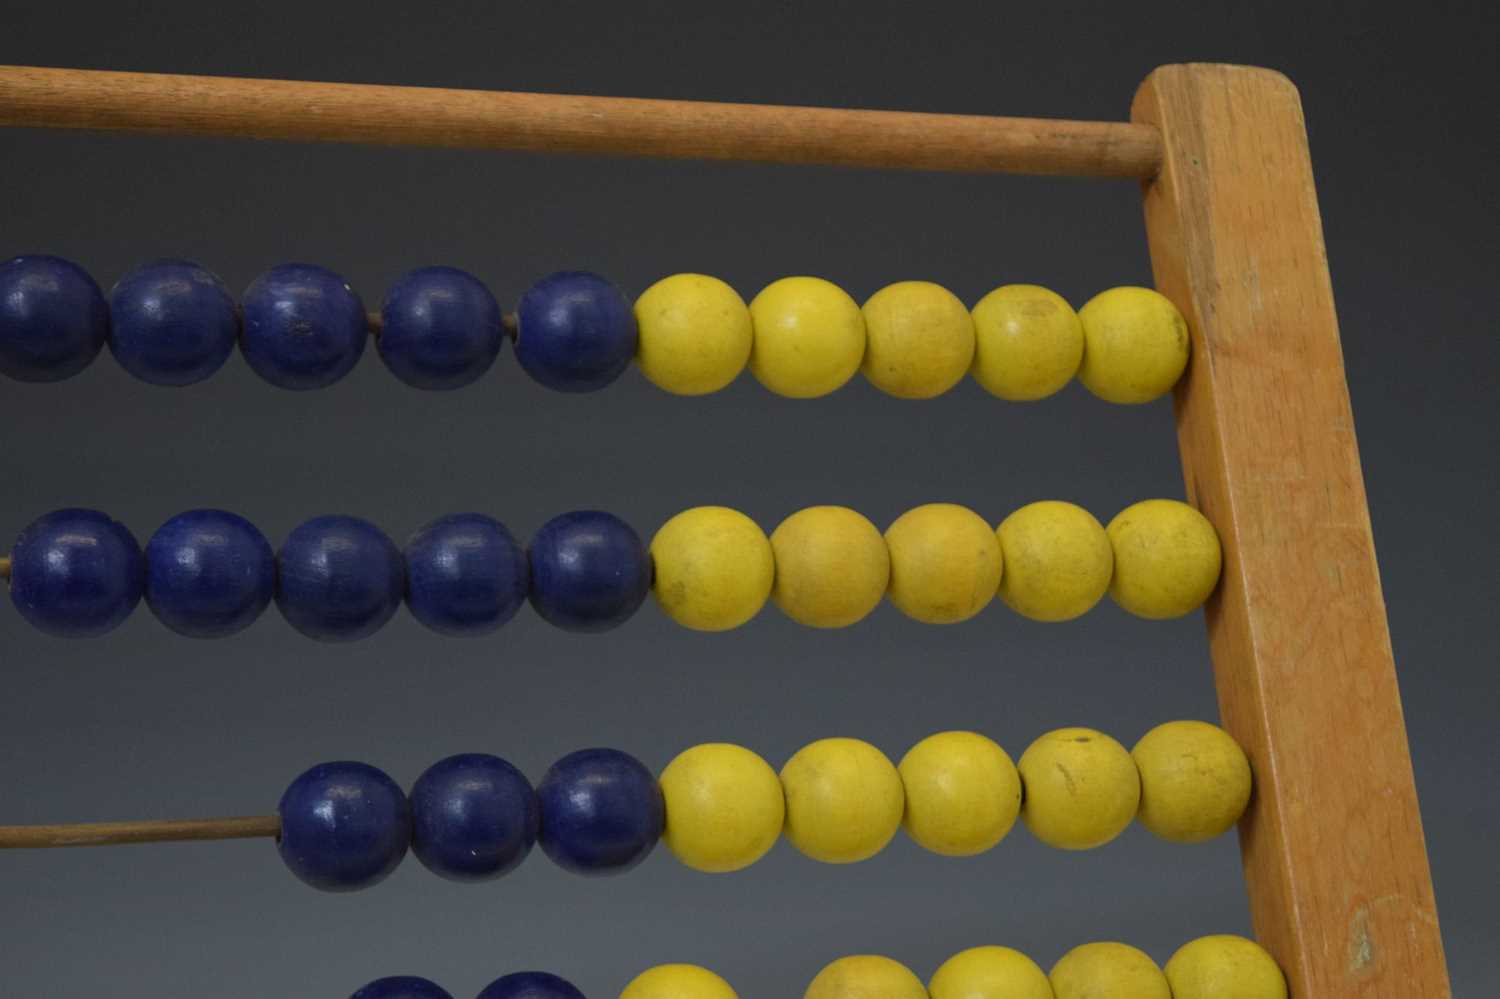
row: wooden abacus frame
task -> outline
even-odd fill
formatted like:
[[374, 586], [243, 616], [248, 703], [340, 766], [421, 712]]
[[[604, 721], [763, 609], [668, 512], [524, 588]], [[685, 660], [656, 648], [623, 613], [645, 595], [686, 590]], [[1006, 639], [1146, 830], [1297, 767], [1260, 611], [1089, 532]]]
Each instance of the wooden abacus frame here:
[[1088, 122], [0, 67], [0, 125], [915, 169], [1076, 175], [1140, 180], [1156, 286], [1182, 309], [1192, 332], [1193, 360], [1174, 397], [1187, 495], [1218, 527], [1225, 554], [1222, 584], [1205, 608], [1223, 724], [1251, 755], [1257, 790], [1239, 833], [1255, 932], [1282, 966], [1297, 999], [1450, 996], [1355, 435], [1299, 93], [1284, 76], [1264, 69], [1210, 64], [1159, 67], [1137, 90], [1130, 122]]

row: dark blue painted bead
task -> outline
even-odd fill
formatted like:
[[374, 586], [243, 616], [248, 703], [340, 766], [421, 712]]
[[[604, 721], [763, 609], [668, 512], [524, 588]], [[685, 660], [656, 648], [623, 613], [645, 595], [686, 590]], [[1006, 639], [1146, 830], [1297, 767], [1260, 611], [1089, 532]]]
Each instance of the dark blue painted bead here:
[[651, 588], [652, 565], [649, 553], [633, 529], [614, 515], [597, 511], [577, 511], [556, 516], [537, 531], [528, 548], [530, 567], [530, 602], [542, 617], [557, 627], [576, 632], [602, 632], [618, 626], [635, 613]]
[[434, 873], [452, 881], [473, 882], [492, 880], [510, 872], [524, 860], [538, 837], [541, 808], [531, 785], [520, 771], [503, 759], [487, 754], [464, 754], [448, 757], [432, 765], [418, 778], [410, 793], [413, 821], [412, 849], [421, 863]]
[[540, 842], [545, 852], [557, 865], [575, 873], [589, 875], [622, 873], [636, 866], [651, 852], [663, 832], [665, 817], [664, 800], [656, 779], [640, 761], [625, 753], [610, 749], [584, 749], [565, 756], [550, 768], [537, 788], [542, 811]]
[[488, 288], [472, 275], [452, 267], [429, 267], [408, 272], [389, 291], [381, 308], [381, 332], [377, 342], [380, 355], [395, 376], [413, 387], [436, 390], [458, 388], [474, 382], [493, 364], [503, 340], [502, 312]]
[[333, 892], [358, 890], [378, 883], [396, 869], [407, 851], [411, 836], [410, 804], [401, 789], [385, 772], [361, 762], [338, 761], [316, 765], [297, 777], [285, 791], [277, 807], [282, 825], [277, 847], [285, 864], [298, 878], [316, 889]]
[[533, 971], [524, 971], [506, 975], [494, 981], [479, 993], [477, 999], [584, 999], [583, 993], [568, 981], [550, 973]]
[[88, 273], [68, 260], [44, 255], [18, 256], [0, 265], [0, 372], [19, 381], [46, 382], [62, 380], [80, 372], [89, 365], [105, 343], [109, 328], [108, 308], [100, 288]]
[[241, 348], [248, 363], [262, 378], [279, 387], [299, 390], [326, 387], [344, 377], [357, 364], [368, 338], [367, 318], [360, 298], [340, 275], [316, 265], [293, 263], [276, 266], [255, 280], [243, 294]]
[[423, 527], [409, 540], [404, 553], [407, 573], [406, 601], [414, 616], [433, 631], [452, 636], [484, 635], [498, 628], [510, 619], [528, 595], [529, 571], [525, 552], [503, 524], [481, 513], [447, 514]]
[[41, 516], [21, 532], [11, 552], [10, 596], [20, 614], [38, 629], [57, 637], [92, 637], [105, 634], [125, 620], [139, 601], [144, 587], [145, 564], [138, 542], [126, 527], [97, 511], [85, 509], [63, 509]]
[[233, 513], [210, 509], [184, 512], [168, 520], [150, 537], [145, 551], [147, 570], [145, 598], [154, 615], [173, 632], [192, 638], [217, 638], [232, 635], [251, 625], [267, 607], [275, 592], [276, 566], [273, 551], [261, 532], [245, 519]]
[[401, 552], [380, 529], [361, 519], [348, 516], [323, 516], [308, 521], [295, 528], [278, 551], [276, 601], [283, 615], [292, 626], [309, 637], [325, 641], [349, 641], [365, 637], [379, 630], [394, 614], [403, 600], [405, 575]]
[[110, 348], [120, 365], [136, 377], [153, 385], [184, 386], [206, 379], [220, 368], [234, 347], [239, 330], [239, 316], [233, 299], [221, 280], [211, 272], [190, 262], [167, 260], [148, 264], [122, 277], [110, 291]]
[[452, 999], [451, 994], [436, 984], [427, 979], [414, 976], [390, 976], [373, 981], [356, 991], [349, 999]]
[[556, 391], [583, 392], [599, 390], [614, 381], [629, 365], [637, 350], [638, 332], [632, 307], [620, 291], [604, 278], [588, 272], [557, 272], [536, 283], [523, 295], [518, 307], [517, 360], [533, 379]]

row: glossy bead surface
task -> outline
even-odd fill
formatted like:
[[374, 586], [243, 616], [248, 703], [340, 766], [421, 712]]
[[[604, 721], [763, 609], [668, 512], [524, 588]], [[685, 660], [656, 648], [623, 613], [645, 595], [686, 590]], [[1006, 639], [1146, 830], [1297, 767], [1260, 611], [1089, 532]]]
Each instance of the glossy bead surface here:
[[1148, 619], [1171, 619], [1194, 612], [1209, 598], [1218, 582], [1222, 567], [1222, 549], [1214, 526], [1195, 508], [1175, 500], [1157, 499], [1138, 502], [1120, 512], [1105, 529], [1114, 553], [1114, 569], [1109, 590], [1112, 599], [1127, 612]]
[[927, 281], [902, 281], [884, 287], [869, 298], [862, 308], [867, 342], [860, 369], [868, 380], [886, 394], [905, 399], [928, 399], [944, 394], [968, 374], [975, 351], [974, 323], [968, 308], [947, 289]]
[[72, 262], [52, 256], [30, 255], [13, 258], [0, 265], [0, 373], [18, 381], [51, 382], [74, 376], [89, 365], [105, 343], [109, 327], [108, 306], [94, 278]]
[[311, 638], [326, 641], [351, 641], [371, 635], [382, 627], [400, 607], [406, 585], [402, 554], [381, 530], [359, 518], [338, 515], [318, 517], [301, 524], [290, 533], [278, 552], [276, 601], [284, 617], [298, 631]]
[[1150, 832], [1171, 842], [1194, 843], [1210, 840], [1228, 831], [1238, 822], [1250, 800], [1253, 776], [1247, 755], [1223, 728], [1200, 721], [1183, 720], [1162, 723], [1144, 735], [1130, 752], [1140, 774], [1141, 796], [1137, 817]]
[[1038, 501], [1014, 511], [996, 529], [1005, 569], [997, 593], [1009, 607], [1029, 619], [1046, 622], [1060, 622], [1075, 619], [1093, 608], [1109, 589], [1113, 568], [1113, 551], [1104, 528], [1090, 512], [1074, 504], [1058, 501]]
[[453, 999], [450, 993], [428, 979], [412, 976], [391, 976], [372, 981], [354, 993], [349, 999]]
[[972, 510], [955, 504], [933, 503], [911, 509], [890, 525], [885, 534], [891, 562], [889, 597], [894, 605], [910, 618], [929, 624], [955, 624], [973, 617], [991, 602], [1002, 579], [1003, 563], [999, 541], [990, 526]]
[[276, 564], [272, 548], [258, 529], [239, 515], [219, 510], [197, 510], [182, 513], [165, 522], [149, 539], [145, 551], [147, 570], [145, 598], [153, 614], [174, 633], [195, 638], [218, 638], [234, 634], [252, 624], [268, 606], [275, 592]]
[[1174, 999], [1166, 977], [1150, 957], [1136, 948], [1118, 942], [1099, 942], [1081, 945], [1067, 952], [1052, 968], [1049, 978], [1056, 999], [1092, 999], [1103, 996], [1118, 996], [1133, 999]]
[[517, 309], [516, 359], [532, 378], [554, 391], [587, 392], [604, 388], [618, 378], [637, 353], [638, 331], [631, 305], [614, 285], [596, 274], [579, 271], [557, 272], [536, 283], [523, 294]]
[[278, 807], [282, 829], [276, 845], [285, 864], [299, 879], [319, 890], [334, 892], [350, 891], [373, 886], [394, 871], [407, 851], [411, 836], [411, 819], [408, 800], [398, 785], [385, 773], [364, 763], [342, 761], [320, 764], [299, 775], [285, 790]]
[[322, 388], [337, 382], [352, 370], [362, 355], [368, 338], [367, 317], [361, 300], [340, 274], [316, 265], [291, 263], [276, 266], [258, 278], [246, 290], [242, 299], [243, 321], [240, 346], [248, 363], [263, 379], [281, 388], [299, 390]]
[[534, 534], [527, 551], [530, 568], [530, 603], [545, 620], [557, 627], [576, 632], [603, 632], [622, 624], [637, 611], [652, 587], [652, 561], [639, 536], [630, 526], [611, 514], [598, 511], [573, 511], [550, 519]]
[[1092, 393], [1107, 402], [1137, 404], [1153, 401], [1171, 390], [1184, 371], [1189, 358], [1190, 342], [1187, 323], [1172, 302], [1151, 288], [1121, 287], [1102, 292], [1086, 303], [1078, 313], [1085, 337], [1084, 357], [1078, 372], [1079, 381]]
[[376, 342], [380, 356], [389, 369], [404, 382], [418, 388], [433, 390], [456, 389], [472, 383], [487, 371], [497, 357], [503, 341], [502, 315], [499, 305], [483, 282], [456, 267], [419, 268], [406, 274], [389, 289], [381, 308], [381, 330]]
[[972, 310], [976, 336], [976, 349], [971, 372], [976, 381], [991, 394], [1008, 401], [1032, 401], [1048, 397], [1065, 387], [1077, 373], [1084, 356], [1084, 330], [1072, 306], [1058, 294], [1037, 285], [1016, 284], [999, 287], [980, 300]]
[[648, 969], [632, 980], [621, 993], [619, 999], [738, 999], [738, 995], [725, 979], [706, 968], [689, 964], [665, 964]]
[[902, 824], [909, 836], [922, 847], [944, 856], [971, 856], [991, 849], [1005, 837], [1014, 824], [1021, 808], [1022, 790], [1019, 774], [1007, 753], [991, 739], [973, 732], [953, 731], [928, 736], [910, 749], [898, 765], [906, 801]]
[[1287, 999], [1288, 990], [1284, 975], [1272, 956], [1254, 941], [1235, 935], [1220, 934], [1201, 937], [1180, 947], [1166, 963], [1164, 971], [1173, 999]]
[[481, 991], [475, 999], [584, 999], [583, 992], [561, 977], [546, 972], [523, 971], [506, 975], [492, 982]]
[[804, 994], [804, 999], [927, 999], [928, 995], [920, 980], [905, 966], [887, 957], [876, 955], [851, 955], [837, 960], [824, 967], [809, 985]]
[[639, 332], [637, 361], [643, 374], [656, 386], [677, 395], [696, 396], [718, 391], [731, 383], [746, 366], [752, 349], [753, 331], [748, 307], [738, 293], [723, 281], [706, 275], [686, 273], [669, 276], [652, 285], [637, 300], [633, 309]]
[[816, 861], [841, 864], [862, 861], [882, 851], [899, 829], [904, 809], [904, 791], [899, 772], [876, 746], [852, 738], [829, 738], [813, 742], [800, 750], [783, 766], [780, 776], [785, 793], [786, 809], [785, 835], [795, 848]]
[[1024, 752], [1017, 766], [1025, 788], [1022, 815], [1027, 827], [1041, 841], [1056, 848], [1072, 850], [1092, 849], [1107, 843], [1124, 831], [1135, 817], [1140, 797], [1140, 783], [1135, 763], [1124, 747], [1108, 735], [1088, 728], [1074, 727], [1054, 730], [1039, 737]]
[[557, 865], [576, 874], [595, 875], [623, 873], [640, 864], [650, 853], [661, 836], [666, 816], [662, 793], [653, 775], [638, 759], [613, 749], [584, 749], [561, 758], [548, 771], [537, 787], [542, 813], [540, 841], [545, 852]]
[[218, 371], [234, 348], [240, 325], [236, 304], [221, 280], [213, 273], [191, 262], [164, 260], [142, 266], [120, 279], [109, 293], [110, 324], [109, 347], [119, 364], [138, 379], [155, 385], [182, 386], [202, 381]]
[[417, 779], [410, 794], [413, 826], [412, 849], [418, 860], [432, 872], [451, 881], [476, 882], [495, 879], [515, 869], [527, 856], [537, 838], [541, 811], [535, 792], [526, 777], [506, 760], [487, 754], [459, 754], [436, 762]]
[[988, 945], [968, 949], [952, 956], [939, 967], [930, 979], [928, 987], [931, 999], [1055, 999], [1046, 973], [1027, 955], [1008, 947]]
[[740, 627], [757, 615], [770, 595], [776, 568], [770, 543], [762, 529], [745, 514], [723, 506], [704, 506], [683, 511], [666, 522], [653, 537], [649, 549], [654, 568], [653, 592], [664, 612], [680, 625], [694, 630], [716, 632]]
[[772, 283], [760, 292], [750, 304], [754, 335], [749, 367], [756, 379], [775, 394], [791, 398], [811, 398], [826, 395], [846, 384], [859, 369], [865, 350], [866, 335], [864, 319], [858, 305], [840, 287], [817, 277], [787, 277]]
[[775, 845], [783, 829], [785, 812], [784, 794], [777, 774], [759, 755], [738, 745], [711, 743], [692, 747], [675, 757], [662, 773], [659, 781], [667, 810], [663, 842], [684, 865], [699, 871], [718, 873], [740, 870], [756, 862]]
[[406, 603], [416, 619], [432, 630], [448, 636], [472, 636], [490, 633], [511, 619], [526, 598], [529, 586], [529, 569], [526, 554], [507, 528], [498, 521], [480, 513], [461, 513], [440, 517], [421, 528], [408, 542], [403, 554], [406, 566]]
[[136, 539], [126, 527], [101, 512], [85, 509], [63, 509], [44, 515], [27, 526], [18, 537], [11, 551], [10, 597], [20, 614], [36, 628], [56, 637], [93, 637], [109, 632], [125, 620], [137, 604], [144, 590], [145, 562]]
[[800, 624], [818, 628], [842, 628], [860, 621], [877, 607], [888, 589], [890, 574], [890, 555], [882, 534], [867, 518], [850, 508], [835, 506], [816, 506], [803, 509], [785, 518], [769, 537], [776, 567], [771, 597], [782, 611]]

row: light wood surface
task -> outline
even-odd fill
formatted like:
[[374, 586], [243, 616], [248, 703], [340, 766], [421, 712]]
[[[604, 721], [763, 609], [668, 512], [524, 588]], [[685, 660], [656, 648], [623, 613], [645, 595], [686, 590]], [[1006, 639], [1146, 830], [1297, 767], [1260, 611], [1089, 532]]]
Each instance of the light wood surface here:
[[194, 820], [176, 820], [90, 823], [56, 825], [0, 826], [0, 849], [112, 845], [191, 840], [213, 840], [278, 836], [280, 832], [279, 815]]

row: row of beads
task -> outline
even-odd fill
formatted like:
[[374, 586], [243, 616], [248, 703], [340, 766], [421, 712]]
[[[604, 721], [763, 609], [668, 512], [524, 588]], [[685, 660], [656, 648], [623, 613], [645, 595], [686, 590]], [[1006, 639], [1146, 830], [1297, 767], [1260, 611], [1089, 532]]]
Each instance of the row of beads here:
[[713, 874], [741, 870], [763, 857], [783, 835], [800, 853], [824, 863], [854, 863], [877, 855], [903, 827], [914, 843], [943, 856], [973, 856], [997, 846], [1020, 816], [1038, 840], [1058, 848], [1081, 851], [1113, 841], [1136, 817], [1153, 833], [1172, 842], [1202, 843], [1237, 823], [1251, 795], [1251, 770], [1245, 754], [1224, 730], [1204, 722], [1178, 721], [1157, 726], [1128, 751], [1108, 735], [1086, 728], [1061, 728], [1038, 737], [1015, 764], [997, 743], [974, 732], [942, 732], [920, 741], [895, 766], [877, 747], [853, 738], [822, 739], [800, 749], [778, 773], [749, 749], [726, 743], [699, 744], [678, 755], [656, 780], [640, 760], [615, 749], [582, 749], [555, 762], [534, 790], [517, 768], [494, 755], [464, 754], [443, 759], [421, 774], [408, 797], [388, 775], [362, 762], [318, 764], [295, 779], [281, 798], [279, 851], [285, 863], [303, 882], [325, 891], [355, 890], [377, 884], [396, 868], [409, 848], [432, 873], [461, 883], [494, 880], [517, 867], [537, 842], [559, 867], [583, 875], [622, 873], [641, 863], [661, 839], [684, 866]]
[[67, 509], [47, 514], [24, 529], [12, 548], [11, 599], [28, 622], [55, 636], [83, 637], [104, 634], [126, 619], [141, 597], [168, 628], [191, 637], [224, 637], [252, 624], [273, 599], [294, 628], [313, 639], [336, 641], [364, 638], [384, 626], [404, 600], [419, 621], [443, 635], [483, 635], [503, 625], [527, 599], [545, 620], [568, 631], [601, 633], [632, 617], [650, 591], [671, 619], [694, 630], [722, 631], [746, 624], [771, 600], [796, 622], [819, 628], [845, 627], [863, 619], [887, 596], [902, 613], [925, 623], [950, 624], [974, 617], [997, 596], [1031, 620], [1065, 621], [1087, 612], [1108, 592], [1123, 609], [1146, 618], [1171, 618], [1192, 612], [1211, 594], [1220, 573], [1221, 553], [1215, 529], [1198, 511], [1175, 500], [1147, 500], [1126, 508], [1105, 527], [1084, 508], [1047, 500], [1019, 508], [995, 528], [965, 506], [932, 503], [909, 510], [882, 534], [867, 518], [845, 507], [811, 507], [788, 516], [769, 537], [749, 516], [724, 507], [696, 507], [670, 518], [647, 546], [630, 526], [607, 512], [575, 511], [551, 519], [522, 548], [502, 523], [480, 513], [437, 518], [413, 535], [403, 551], [373, 524], [350, 516], [320, 516], [294, 529], [276, 554], [256, 527], [232, 512], [199, 509], [174, 516], [152, 535], [143, 554], [130, 530], [96, 510]]
[[[675, 274], [649, 287], [632, 306], [614, 285], [595, 274], [570, 270], [545, 277], [521, 296], [515, 320], [517, 361], [531, 377], [555, 391], [584, 392], [607, 387], [636, 359], [648, 380], [675, 395], [701, 395], [725, 388], [746, 366], [768, 390], [790, 398], [810, 398], [832, 393], [861, 370], [875, 387], [900, 398], [931, 398], [949, 390], [968, 373], [998, 398], [1020, 401], [1045, 398], [1076, 377], [1099, 398], [1120, 403], [1146, 403], [1170, 390], [1185, 368], [1189, 350], [1186, 322], [1168, 299], [1146, 288], [1120, 287], [1099, 294], [1077, 312], [1057, 294], [1035, 285], [1003, 285], [969, 309], [947, 289], [926, 281], [899, 281], [873, 294], [862, 308], [839, 287], [816, 277], [788, 277], [766, 286], [749, 304], [717, 277]], [[86, 368], [106, 342], [123, 368], [148, 383], [179, 386], [203, 381], [224, 364], [237, 339], [252, 370], [286, 390], [322, 388], [343, 378], [359, 362], [372, 323], [360, 298], [342, 276], [315, 265], [283, 263], [251, 282], [238, 307], [216, 274], [183, 260], [150, 263], [124, 276], [106, 297], [85, 270], [54, 256], [21, 256], [0, 265], [0, 371], [18, 380], [62, 380]], [[455, 389], [476, 381], [496, 361], [504, 335], [504, 318], [494, 296], [477, 278], [453, 267], [428, 267], [408, 272], [388, 291], [375, 324], [380, 356], [399, 379], [421, 389]]]

